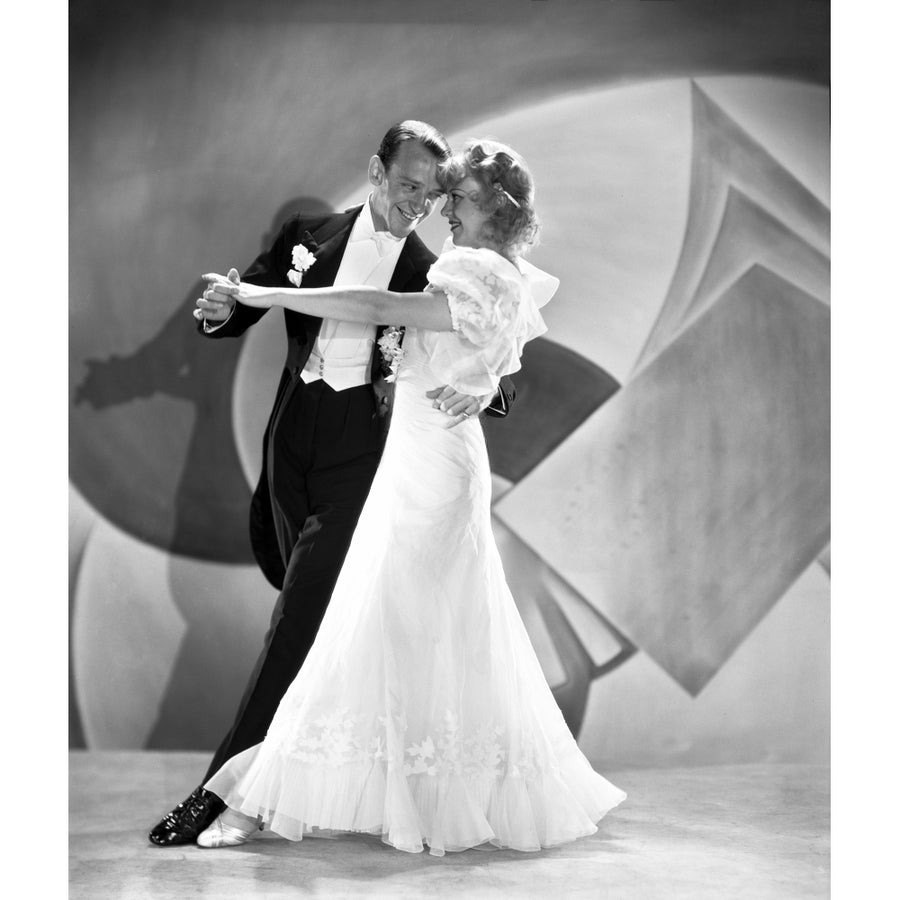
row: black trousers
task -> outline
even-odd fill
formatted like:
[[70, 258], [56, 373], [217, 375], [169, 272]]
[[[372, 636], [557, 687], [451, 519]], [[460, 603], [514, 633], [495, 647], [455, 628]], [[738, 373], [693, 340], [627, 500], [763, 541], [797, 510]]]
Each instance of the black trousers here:
[[230, 758], [263, 740], [279, 703], [301, 667], [314, 640], [332, 592], [379, 461], [381, 445], [372, 387], [367, 385], [336, 392], [320, 380], [307, 385], [297, 378], [288, 388], [270, 424], [267, 460], [268, 481], [278, 538], [286, 572], [260, 656], [252, 672], [233, 725], [213, 757], [204, 782]]

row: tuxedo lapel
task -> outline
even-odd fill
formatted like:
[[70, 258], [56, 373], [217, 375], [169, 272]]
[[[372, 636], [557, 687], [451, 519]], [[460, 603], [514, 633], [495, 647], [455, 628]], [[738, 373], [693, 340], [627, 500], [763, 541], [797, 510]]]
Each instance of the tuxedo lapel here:
[[341, 214], [337, 214], [310, 235], [319, 246], [313, 251], [317, 262], [305, 273], [302, 283], [302, 287], [323, 287], [332, 285], [337, 274], [352, 227], [361, 209], [361, 205]]
[[410, 255], [407, 251], [408, 239], [407, 243], [399, 256], [390, 282], [388, 286], [389, 291], [400, 292], [415, 272], [415, 268]]

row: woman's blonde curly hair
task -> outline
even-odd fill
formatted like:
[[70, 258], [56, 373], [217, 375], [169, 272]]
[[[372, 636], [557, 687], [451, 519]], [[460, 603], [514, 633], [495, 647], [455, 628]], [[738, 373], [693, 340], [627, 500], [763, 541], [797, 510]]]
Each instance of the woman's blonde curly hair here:
[[466, 142], [463, 148], [440, 165], [438, 177], [442, 187], [448, 192], [469, 174], [478, 181], [482, 189], [482, 200], [478, 208], [490, 215], [483, 227], [481, 238], [503, 255], [510, 257], [521, 256], [537, 244], [541, 225], [534, 208], [534, 180], [523, 158], [509, 146], [490, 139], [474, 139]]

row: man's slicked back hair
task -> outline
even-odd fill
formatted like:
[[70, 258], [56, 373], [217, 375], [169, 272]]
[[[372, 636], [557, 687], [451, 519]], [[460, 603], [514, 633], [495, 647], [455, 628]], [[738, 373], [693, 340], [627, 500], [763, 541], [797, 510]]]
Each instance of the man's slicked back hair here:
[[445, 137], [433, 125], [417, 120], [405, 120], [393, 125], [384, 136], [378, 149], [377, 154], [387, 171], [396, 156], [402, 143], [412, 140], [420, 142], [439, 162], [443, 162], [451, 156], [451, 149]]

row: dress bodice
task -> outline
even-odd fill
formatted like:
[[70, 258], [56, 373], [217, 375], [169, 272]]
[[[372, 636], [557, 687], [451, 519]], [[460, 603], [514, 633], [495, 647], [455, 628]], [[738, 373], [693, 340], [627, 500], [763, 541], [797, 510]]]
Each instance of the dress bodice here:
[[400, 368], [415, 369], [417, 373], [430, 377], [433, 385], [448, 384], [462, 393], [474, 395], [494, 394], [501, 376], [512, 374], [521, 368], [520, 359], [525, 342], [547, 331], [529, 282], [518, 266], [489, 249], [463, 247], [446, 250], [429, 269], [429, 291], [442, 291], [447, 296], [453, 331], [435, 332], [408, 329], [404, 342], [404, 358]]

